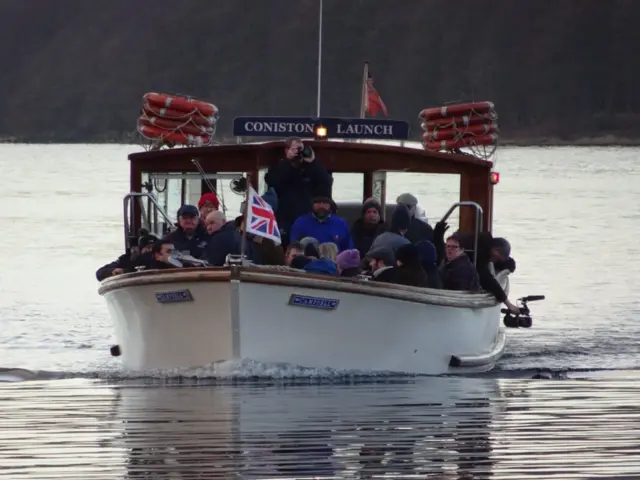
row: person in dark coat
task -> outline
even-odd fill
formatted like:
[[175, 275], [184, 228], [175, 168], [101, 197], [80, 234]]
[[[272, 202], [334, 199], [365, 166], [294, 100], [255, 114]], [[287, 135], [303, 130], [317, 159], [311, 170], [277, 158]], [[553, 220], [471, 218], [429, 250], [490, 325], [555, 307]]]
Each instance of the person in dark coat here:
[[96, 277], [98, 281], [102, 281], [107, 278], [116, 275], [134, 272], [136, 266], [144, 266], [150, 263], [152, 259], [151, 251], [153, 243], [159, 240], [153, 235], [145, 235], [139, 238], [137, 248], [133, 248], [131, 252], [123, 254], [116, 260], [99, 268], [96, 272]]
[[441, 274], [442, 278], [443, 288], [448, 290], [465, 291], [476, 291], [480, 289], [479, 275], [469, 257], [466, 255], [458, 234], [452, 234], [446, 241], [445, 245], [446, 263], [443, 265]]
[[395, 283], [396, 279], [395, 256], [394, 251], [386, 247], [382, 247], [371, 251], [367, 254], [367, 258], [369, 261], [369, 265], [373, 280], [380, 282]]
[[304, 155], [305, 150], [302, 140], [297, 137], [292, 137], [285, 140], [284, 158], [280, 162], [269, 169], [265, 176], [265, 183], [274, 189], [278, 200], [278, 208], [276, 212], [276, 218], [284, 246], [288, 245], [290, 229], [297, 218], [310, 212], [312, 199], [319, 196], [331, 197], [332, 178], [312, 151], [309, 157]]
[[171, 255], [175, 249], [175, 246], [169, 240], [160, 240], [154, 243], [152, 247], [152, 252], [153, 257], [151, 261], [146, 267], [151, 270], [158, 269], [163, 269], [180, 268], [179, 266], [172, 263], [171, 260]]
[[[479, 277], [480, 285], [482, 289], [494, 295], [497, 301], [504, 304], [511, 312], [515, 314], [519, 313], [519, 308], [510, 301], [494, 275], [495, 268], [492, 264], [492, 260], [496, 260], [507, 261], [510, 253], [510, 245], [508, 251], [503, 250], [507, 255], [503, 257], [498, 252], [505, 247], [503, 239], [493, 239], [491, 232], [481, 232], [478, 238], [478, 247], [476, 267]], [[466, 239], [471, 242], [473, 241], [473, 234]], [[515, 261], [513, 267], [515, 271]]]
[[396, 255], [396, 276], [395, 283], [404, 285], [429, 288], [429, 281], [426, 273], [420, 264], [419, 253], [417, 248], [412, 243], [398, 248]]
[[418, 250], [419, 260], [420, 264], [427, 275], [428, 279], [429, 288], [433, 288], [438, 289], [442, 288], [442, 283], [437, 263], [437, 254], [436, 249], [433, 243], [428, 241], [423, 241], [416, 244], [416, 249]]
[[374, 239], [385, 231], [385, 226], [382, 217], [382, 208], [380, 204], [374, 197], [368, 199], [363, 203], [361, 217], [355, 220], [351, 227], [351, 236], [355, 247], [360, 253], [362, 259], [370, 249]]
[[408, 210], [411, 218], [409, 228], [405, 236], [414, 244], [420, 241], [429, 241], [433, 242], [434, 238], [434, 232], [432, 227], [428, 224], [426, 220], [421, 220], [416, 217], [416, 212], [418, 201], [416, 197], [409, 193], [404, 193], [397, 197], [396, 201], [397, 205], [404, 205]]
[[228, 255], [239, 255], [241, 248], [241, 236], [237, 228], [235, 221], [228, 221], [220, 228], [210, 235], [210, 240], [208, 241], [204, 255], [204, 259], [212, 266], [223, 266]]
[[178, 251], [188, 254], [195, 258], [202, 259], [210, 237], [204, 225], [199, 218], [200, 212], [196, 206], [185, 204], [178, 211], [178, 226], [176, 230], [166, 235], [164, 239], [171, 242]]
[[390, 227], [388, 231], [376, 236], [371, 245], [370, 251], [377, 250], [381, 248], [388, 248], [395, 252], [401, 246], [412, 243], [405, 237], [410, 225], [410, 216], [408, 210], [403, 206], [397, 206], [392, 214]]

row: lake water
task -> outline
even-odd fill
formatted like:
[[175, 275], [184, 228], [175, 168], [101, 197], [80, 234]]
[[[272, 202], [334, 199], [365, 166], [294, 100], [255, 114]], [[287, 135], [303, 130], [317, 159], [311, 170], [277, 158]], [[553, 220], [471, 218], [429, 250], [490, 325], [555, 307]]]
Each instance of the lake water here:
[[[5, 227], [4, 254], [0, 259], [0, 367], [19, 367], [41, 372], [35, 381], [0, 384], [0, 467], [7, 478], [298, 478], [314, 474], [333, 478], [640, 478], [637, 412], [640, 358], [640, 275], [635, 273], [639, 249], [640, 168], [636, 164], [640, 148], [504, 148], [496, 163], [502, 179], [496, 190], [493, 233], [510, 238], [518, 267], [512, 278], [512, 298], [530, 294], [546, 294], [546, 301], [531, 304], [535, 325], [529, 330], [511, 332], [506, 354], [493, 373], [467, 378], [366, 377], [357, 379], [277, 365], [260, 365], [250, 360], [183, 371], [181, 378], [127, 379], [107, 350], [114, 341], [106, 309], [97, 292], [94, 270], [120, 255], [122, 248], [122, 196], [128, 191], [128, 154], [137, 147], [105, 145], [0, 145], [0, 217]], [[416, 194], [432, 220], [438, 219], [457, 198], [457, 179], [396, 174], [390, 176], [389, 199], [406, 190]], [[336, 200], [357, 199], [362, 185], [353, 176], [336, 177]], [[241, 199], [226, 189], [225, 200], [232, 213], [237, 212]], [[529, 380], [539, 370], [549, 371], [554, 380]]]

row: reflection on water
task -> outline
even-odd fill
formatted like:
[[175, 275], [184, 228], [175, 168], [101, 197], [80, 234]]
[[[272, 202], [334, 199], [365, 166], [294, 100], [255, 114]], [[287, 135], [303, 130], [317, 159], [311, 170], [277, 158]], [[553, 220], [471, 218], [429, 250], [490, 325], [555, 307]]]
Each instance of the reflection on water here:
[[628, 478], [639, 472], [637, 399], [640, 392], [637, 378], [543, 381], [483, 379], [423, 378], [415, 379], [388, 379], [383, 383], [359, 383], [331, 385], [247, 383], [225, 384], [180, 383], [162, 386], [141, 381], [112, 384], [83, 380], [8, 384], [0, 388], [0, 430], [4, 439], [0, 446], [0, 465], [6, 478], [242, 479], [291, 478], [424, 478], [455, 479], [594, 478], [601, 476]]

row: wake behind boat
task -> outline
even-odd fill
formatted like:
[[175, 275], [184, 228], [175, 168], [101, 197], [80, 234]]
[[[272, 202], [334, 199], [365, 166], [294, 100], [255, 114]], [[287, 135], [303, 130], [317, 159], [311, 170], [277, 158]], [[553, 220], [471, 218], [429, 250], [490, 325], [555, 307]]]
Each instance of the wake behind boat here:
[[[121, 357], [124, 368], [131, 370], [168, 369], [200, 366], [219, 361], [244, 358], [269, 363], [287, 363], [304, 367], [359, 371], [379, 371], [424, 374], [462, 373], [491, 370], [505, 349], [506, 335], [499, 302], [490, 293], [435, 289], [379, 282], [362, 276], [351, 278], [314, 274], [284, 266], [255, 265], [232, 255], [224, 267], [149, 269], [109, 277], [103, 281], [98, 292], [104, 296], [114, 325], [118, 344], [111, 353]], [[399, 171], [420, 174], [458, 174], [460, 178], [460, 198], [443, 217], [443, 222], [459, 207], [459, 231], [474, 238], [469, 248], [476, 259], [480, 232], [491, 232], [493, 196], [497, 176], [489, 159], [449, 151], [473, 144], [465, 135], [464, 142], [442, 143], [447, 152], [330, 139], [407, 139], [409, 130], [406, 122], [367, 119], [243, 118], [234, 121], [237, 136], [268, 137], [299, 134], [330, 173], [360, 173], [364, 180], [361, 200], [336, 204], [338, 215], [349, 220], [358, 215], [363, 200], [374, 196], [387, 216], [395, 206], [385, 202], [387, 172]], [[130, 155], [130, 191], [124, 201], [126, 251], [137, 248], [137, 240], [143, 230], [163, 237], [175, 223], [166, 211], [170, 196], [180, 198], [182, 203], [192, 203], [204, 193], [216, 190], [216, 181], [248, 182], [247, 193], [265, 191], [264, 174], [282, 157], [283, 141], [197, 146], [210, 141], [213, 131], [209, 123], [198, 141], [189, 133], [182, 135], [173, 123], [170, 141], [187, 144], [184, 148], [160, 149], [156, 140], [154, 150]], [[505, 318], [506, 327], [529, 326], [525, 299], [522, 319], [517, 315]], [[508, 269], [495, 276], [503, 291], [509, 293]], [[144, 120], [145, 128], [157, 121]], [[276, 222], [272, 211], [268, 222]]]

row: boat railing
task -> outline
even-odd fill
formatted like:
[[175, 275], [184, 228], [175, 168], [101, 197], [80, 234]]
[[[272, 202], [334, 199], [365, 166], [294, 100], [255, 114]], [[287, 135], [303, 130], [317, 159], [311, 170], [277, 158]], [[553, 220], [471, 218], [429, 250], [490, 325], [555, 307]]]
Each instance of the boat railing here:
[[441, 220], [441, 222], [445, 222], [457, 208], [464, 207], [471, 207], [475, 208], [476, 212], [473, 250], [474, 254], [473, 259], [474, 267], [477, 263], [478, 244], [480, 229], [482, 228], [483, 220], [483, 210], [481, 206], [477, 203], [472, 201], [462, 201], [453, 204], [450, 208], [445, 214]]
[[[142, 221], [142, 228], [144, 228], [150, 233], [160, 237], [165, 233], [160, 228], [158, 222], [158, 213], [163, 219], [167, 227], [173, 224], [169, 216], [159, 203], [154, 194], [149, 192], [132, 192], [124, 196], [123, 203], [123, 208], [125, 245], [125, 249], [129, 248], [131, 239], [138, 236], [138, 232], [134, 232], [135, 218], [135, 202], [137, 201], [140, 209], [140, 213]], [[147, 200], [145, 205], [144, 199]]]

